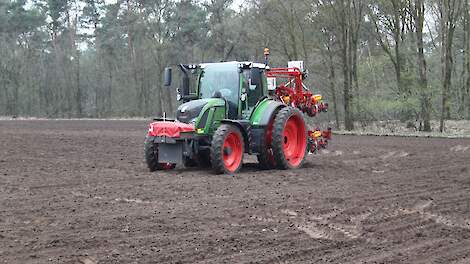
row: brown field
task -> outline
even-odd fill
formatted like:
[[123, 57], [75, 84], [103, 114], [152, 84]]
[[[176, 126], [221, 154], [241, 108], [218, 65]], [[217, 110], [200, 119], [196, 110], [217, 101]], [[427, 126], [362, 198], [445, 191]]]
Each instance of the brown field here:
[[288, 171], [258, 171], [252, 157], [247, 157], [244, 169], [237, 176], [215, 175], [206, 170], [178, 169], [173, 171], [149, 173], [143, 161], [143, 145], [146, 121], [24, 121], [0, 121], [0, 263], [303, 263], [470, 263], [470, 140], [351, 136], [336, 136], [325, 153], [309, 156], [303, 169]]

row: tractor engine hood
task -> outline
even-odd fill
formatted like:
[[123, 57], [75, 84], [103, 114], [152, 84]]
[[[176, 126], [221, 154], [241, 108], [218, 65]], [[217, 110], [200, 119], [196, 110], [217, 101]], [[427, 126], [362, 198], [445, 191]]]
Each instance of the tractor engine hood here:
[[178, 107], [176, 115], [176, 119], [181, 122], [189, 124], [190, 123], [194, 123], [196, 119], [206, 104], [208, 104], [211, 99], [200, 99], [196, 100], [193, 100], [182, 104]]

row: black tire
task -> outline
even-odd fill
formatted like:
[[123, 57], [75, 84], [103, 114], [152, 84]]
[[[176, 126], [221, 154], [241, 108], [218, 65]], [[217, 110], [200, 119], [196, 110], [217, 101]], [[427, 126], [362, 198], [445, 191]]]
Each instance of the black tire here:
[[152, 141], [147, 137], [145, 141], [144, 146], [145, 159], [148, 167], [151, 172], [153, 172], [157, 170], [172, 169], [176, 168], [176, 164], [164, 164], [158, 163], [158, 144], [157, 144]]
[[268, 170], [276, 168], [275, 161], [273, 158], [273, 152], [271, 146], [266, 142], [272, 142], [272, 134], [268, 135], [268, 130], [272, 130], [272, 125], [266, 127], [265, 135], [261, 141], [260, 148], [260, 152], [257, 156], [257, 159], [259, 164], [259, 168], [263, 170]]
[[[229, 174], [238, 172], [242, 166], [243, 162], [244, 146], [243, 142], [243, 137], [240, 131], [236, 126], [228, 124], [221, 124], [214, 134], [211, 145], [210, 158], [211, 163], [213, 169], [216, 174], [229, 173]], [[241, 160], [238, 165], [230, 168], [225, 165], [224, 158], [224, 144], [228, 136], [233, 134], [236, 135], [239, 140], [241, 148]], [[237, 160], [240, 159], [238, 155]]]
[[203, 168], [207, 168], [211, 167], [211, 163], [210, 150], [200, 150], [196, 158], [198, 165]]
[[[277, 168], [282, 169], [293, 169], [298, 168], [302, 166], [305, 160], [307, 147], [307, 133], [303, 116], [301, 112], [297, 108], [289, 107], [285, 107], [279, 111], [275, 118], [273, 126], [272, 141], [272, 149], [276, 166]], [[299, 133], [302, 133], [305, 140], [305, 145], [303, 149], [303, 156], [298, 155], [299, 163], [293, 166], [286, 157], [284, 150], [285, 139], [284, 135], [284, 131], [287, 121], [292, 117], [297, 118], [299, 122], [302, 122], [303, 128], [300, 128]]]

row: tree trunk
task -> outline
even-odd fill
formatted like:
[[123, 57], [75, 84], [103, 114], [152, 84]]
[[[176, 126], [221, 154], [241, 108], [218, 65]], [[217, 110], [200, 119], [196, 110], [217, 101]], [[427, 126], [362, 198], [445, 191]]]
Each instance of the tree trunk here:
[[335, 73], [333, 57], [332, 52], [330, 48], [330, 45], [327, 45], [330, 72], [329, 76], [330, 88], [332, 96], [333, 105], [333, 109], [335, 118], [335, 127], [338, 131], [340, 128], [339, 121], [339, 117], [337, 103], [336, 95], [335, 78]]
[[19, 76], [12, 76], [13, 82], [13, 100], [12, 115], [14, 116], [18, 116], [19, 110], [18, 112], [19, 106], [18, 108], [19, 102], [19, 87], [20, 85]]
[[96, 76], [96, 82], [94, 85], [94, 91], [95, 95], [94, 102], [95, 113], [95, 117], [101, 116], [103, 112], [103, 107], [102, 92], [104, 83], [103, 78], [103, 67], [102, 56], [103, 56], [101, 48], [101, 36], [99, 33], [98, 27], [99, 19], [99, 15], [97, 9], [97, 3], [93, 0], [92, 5], [93, 10], [91, 18], [93, 22], [93, 26], [95, 39], [95, 49], [96, 53], [95, 58], [95, 63], [94, 67]]
[[418, 53], [417, 55], [418, 65], [418, 73], [419, 77], [418, 84], [420, 92], [421, 98], [421, 117], [423, 120], [423, 131], [431, 131], [430, 121], [431, 105], [431, 100], [430, 91], [428, 90], [427, 69], [426, 59], [425, 58], [424, 53], [423, 30], [425, 14], [425, 9], [424, 0], [415, 0], [415, 6], [413, 12], [416, 25], [416, 41]]
[[83, 116], [82, 99], [83, 101], [83, 92], [81, 88], [80, 81], [80, 52], [77, 47], [76, 52], [76, 88], [77, 86], [76, 95], [77, 115], [79, 118]]
[[464, 16], [464, 41], [465, 45], [464, 54], [466, 78], [465, 83], [466, 99], [467, 119], [470, 119], [470, 9], [468, 1], [465, 1]]
[[374, 88], [375, 96], [377, 96], [377, 92], [379, 89], [379, 87], [376, 73], [374, 67], [372, 67], [371, 58], [370, 45], [371, 44], [367, 43], [367, 47], [368, 57], [367, 62], [369, 69], [372, 74], [372, 76], [374, 84]]
[[350, 0], [346, 1], [346, 6], [343, 0], [340, 1], [341, 15], [340, 14], [341, 22], [340, 20], [341, 37], [341, 56], [343, 67], [343, 86], [344, 108], [344, 117], [345, 129], [349, 131], [354, 130], [354, 124], [351, 104], [352, 106], [351, 81], [351, 65], [350, 42]]
[[107, 91], [107, 98], [106, 96], [107, 102], [107, 110], [109, 114], [109, 115], [113, 113], [112, 102], [113, 80], [113, 69], [110, 69], [109, 72], [109, 83]]
[[351, 106], [351, 102], [352, 96], [350, 93], [350, 66], [348, 56], [349, 58], [348, 31], [346, 28], [343, 32], [344, 36], [343, 39], [344, 43], [342, 48], [342, 52], [343, 74], [343, 87], [344, 107], [344, 111], [345, 129], [350, 131], [354, 129], [353, 121], [351, 111], [352, 111]]
[[357, 70], [358, 66], [358, 56], [357, 52], [358, 42], [358, 38], [357, 33], [355, 28], [352, 32], [355, 32], [352, 37], [351, 42], [351, 52], [352, 56], [351, 61], [351, 84], [355, 93], [354, 103], [356, 107], [356, 113], [357, 117], [355, 118], [360, 118], [360, 120], [362, 120], [361, 113], [361, 105], [359, 101], [360, 99], [360, 95], [358, 79], [358, 74]]
[[400, 16], [401, 8], [398, 7], [398, 4], [396, 0], [394, 0], [393, 2], [392, 0], [394, 15], [394, 25], [393, 32], [395, 45], [394, 49], [395, 57], [395, 69], [397, 81], [397, 85], [398, 91], [399, 92], [402, 97], [403, 95], [404, 90], [403, 83], [401, 77], [402, 65], [402, 61], [400, 53], [401, 33], [401, 28], [400, 26], [401, 20]]
[[128, 54], [130, 62], [130, 67], [129, 71], [132, 77], [133, 85], [134, 90], [135, 88], [136, 96], [136, 103], [135, 110], [133, 115], [142, 115], [143, 104], [143, 100], [141, 88], [138, 84], [139, 79], [138, 76], [138, 72], [136, 60], [136, 48], [134, 45], [134, 30], [131, 19], [131, 13], [135, 11], [132, 9], [130, 0], [126, 0], [127, 8], [127, 26], [126, 24], [127, 30]]
[[450, 116], [450, 107], [448, 104], [448, 99], [450, 91], [453, 65], [452, 47], [453, 43], [453, 38], [455, 29], [456, 9], [460, 9], [460, 2], [456, 1], [451, 3], [450, 0], [443, 0], [441, 10], [442, 17], [441, 17], [442, 53], [442, 70], [443, 76], [441, 109], [440, 126], [439, 128], [440, 132], [443, 132], [445, 128], [445, 119], [448, 119]]

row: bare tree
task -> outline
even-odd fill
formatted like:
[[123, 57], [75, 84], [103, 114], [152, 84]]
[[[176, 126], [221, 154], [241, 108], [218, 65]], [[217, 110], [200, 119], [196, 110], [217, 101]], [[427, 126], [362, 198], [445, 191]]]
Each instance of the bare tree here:
[[452, 77], [453, 61], [452, 47], [453, 47], [454, 34], [456, 26], [456, 20], [460, 17], [462, 9], [463, 0], [439, 0], [439, 8], [441, 15], [441, 21], [440, 25], [441, 29], [441, 46], [442, 80], [442, 99], [439, 131], [443, 133], [445, 124], [444, 120], [450, 118], [450, 107], [448, 104], [448, 99], [450, 91]]
[[333, 43], [332, 38], [333, 37], [328, 34], [328, 40], [326, 44], [328, 60], [329, 74], [328, 76], [332, 98], [331, 97], [333, 104], [333, 110], [335, 118], [335, 125], [336, 129], [340, 129], [339, 120], [338, 106], [337, 102], [336, 87], [335, 82], [336, 84], [336, 78], [333, 55], [332, 47]]
[[424, 53], [424, 49], [423, 32], [425, 17], [425, 7], [424, 0], [414, 0], [414, 2], [410, 4], [410, 10], [413, 16], [415, 25], [417, 51], [418, 77], [419, 92], [421, 96], [421, 117], [423, 120], [423, 131], [431, 131], [430, 118], [431, 120], [431, 95], [428, 86], [427, 70], [427, 66], [426, 59]]
[[342, 0], [340, 1], [329, 1], [329, 4], [332, 9], [339, 24], [338, 29], [339, 36], [338, 40], [341, 52], [341, 56], [343, 76], [343, 92], [344, 114], [345, 130], [354, 130], [353, 98], [353, 84], [358, 90], [357, 79], [357, 61], [358, 35], [363, 18], [363, 13], [364, 2], [357, 0]]
[[463, 15], [461, 19], [462, 24], [461, 27], [463, 29], [462, 48], [462, 56], [463, 54], [462, 63], [461, 78], [462, 82], [461, 89], [461, 93], [459, 112], [461, 116], [470, 119], [470, 8], [469, 10], [470, 4], [468, 1], [464, 1], [462, 11], [463, 9]]
[[[405, 1], [401, 0], [389, 0], [385, 1], [378, 1], [370, 5], [368, 9], [368, 14], [376, 29], [376, 38], [382, 48], [389, 58], [393, 65], [395, 72], [397, 83], [397, 92], [402, 95], [405, 91], [405, 85], [402, 79], [403, 64], [404, 62], [402, 55], [401, 47], [404, 42], [406, 34], [406, 19], [404, 18], [407, 14]], [[390, 43], [392, 40], [393, 44]]]

